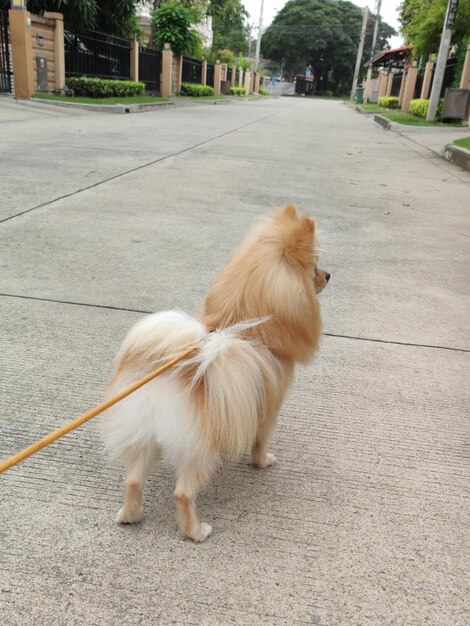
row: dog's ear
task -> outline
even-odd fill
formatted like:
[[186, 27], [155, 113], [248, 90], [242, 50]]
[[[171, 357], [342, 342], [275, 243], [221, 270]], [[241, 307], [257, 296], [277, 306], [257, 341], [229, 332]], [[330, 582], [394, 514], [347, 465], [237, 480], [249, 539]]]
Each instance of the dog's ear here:
[[283, 243], [284, 247], [283, 254], [284, 258], [290, 263], [299, 264], [305, 268], [310, 268], [314, 265], [313, 251], [315, 224], [315, 220], [311, 217], [302, 217], [294, 224], [287, 225], [284, 231], [284, 238]]
[[282, 210], [282, 214], [287, 217], [294, 219], [298, 217], [297, 206], [293, 203], [288, 203]]
[[314, 217], [306, 216], [301, 218], [300, 223], [301, 231], [307, 235], [313, 235], [315, 231], [315, 221]]

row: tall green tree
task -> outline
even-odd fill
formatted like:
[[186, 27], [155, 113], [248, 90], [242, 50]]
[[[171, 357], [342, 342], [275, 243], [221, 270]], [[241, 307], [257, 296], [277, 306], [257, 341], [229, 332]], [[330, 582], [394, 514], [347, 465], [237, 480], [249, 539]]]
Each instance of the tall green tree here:
[[[308, 66], [312, 66], [315, 84], [321, 82], [322, 89], [331, 89], [336, 92], [347, 92], [352, 81], [362, 22], [362, 10], [356, 5], [346, 0], [290, 0], [278, 14], [263, 36], [261, 46], [263, 56], [284, 64], [285, 69], [290, 73], [301, 72]], [[387, 39], [396, 33], [392, 27], [381, 21], [376, 51], [388, 47]], [[370, 14], [367, 27], [363, 61], [370, 57], [375, 16]]]
[[[423, 57], [426, 61], [431, 53], [438, 53], [448, 0], [404, 0], [400, 7], [400, 16], [401, 30], [407, 42], [413, 44], [413, 54], [416, 59]], [[460, 0], [453, 29], [452, 44], [459, 45], [470, 33], [470, 0]]]

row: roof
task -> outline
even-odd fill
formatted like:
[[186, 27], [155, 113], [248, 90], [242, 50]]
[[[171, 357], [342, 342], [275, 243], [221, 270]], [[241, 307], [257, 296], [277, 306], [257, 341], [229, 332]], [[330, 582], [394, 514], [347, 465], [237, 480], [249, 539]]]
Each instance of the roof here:
[[[372, 66], [379, 66], [391, 63], [399, 63], [409, 56], [410, 51], [411, 51], [413, 47], [410, 43], [410, 45], [403, 46], [398, 48], [380, 51], [372, 60]], [[368, 66], [370, 62], [368, 61], [363, 65]]]

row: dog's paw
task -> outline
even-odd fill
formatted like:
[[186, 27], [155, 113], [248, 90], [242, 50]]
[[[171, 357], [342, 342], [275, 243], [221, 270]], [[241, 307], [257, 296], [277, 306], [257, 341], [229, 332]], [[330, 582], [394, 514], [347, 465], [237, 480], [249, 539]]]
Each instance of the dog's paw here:
[[201, 523], [198, 530], [195, 532], [193, 536], [190, 536], [191, 539], [196, 542], [203, 542], [211, 535], [213, 531], [213, 527], [207, 523]]
[[277, 461], [276, 457], [272, 454], [267, 452], [263, 459], [258, 459], [256, 463], [257, 467], [261, 469], [265, 469], [275, 464]]
[[132, 524], [140, 522], [144, 517], [143, 509], [142, 508], [135, 512], [131, 513], [127, 512], [123, 506], [119, 511], [116, 517], [116, 522], [119, 524]]

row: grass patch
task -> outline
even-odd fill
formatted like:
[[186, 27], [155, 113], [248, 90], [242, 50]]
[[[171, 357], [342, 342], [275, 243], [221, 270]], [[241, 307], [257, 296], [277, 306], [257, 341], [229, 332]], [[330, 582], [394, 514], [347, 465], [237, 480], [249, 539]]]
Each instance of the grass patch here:
[[362, 104], [356, 105], [363, 110], [370, 111], [384, 112], [385, 110], [384, 108], [379, 106], [378, 104], [370, 103], [366, 103]]
[[404, 125], [426, 127], [439, 127], [443, 128], [456, 127], [461, 127], [464, 125], [460, 123], [451, 123], [433, 122], [429, 122], [422, 118], [417, 117], [408, 113], [400, 112], [386, 112], [388, 111], [382, 113], [383, 117], [393, 122], [396, 122]]
[[195, 102], [206, 101], [223, 100], [228, 98], [228, 96], [224, 95], [214, 96], [216, 95], [208, 96], [199, 96], [181, 95], [178, 95], [173, 97], [178, 99], [185, 100], [190, 100]]
[[461, 147], [465, 148], [468, 150], [470, 150], [470, 137], [466, 138], [464, 138], [456, 140], [453, 143], [458, 146]]
[[114, 97], [106, 98], [74, 97], [60, 95], [41, 93], [33, 94], [34, 99], [60, 101], [71, 103], [78, 103], [100, 105], [127, 104], [137, 104], [150, 103], [167, 102], [166, 98], [147, 96]]

